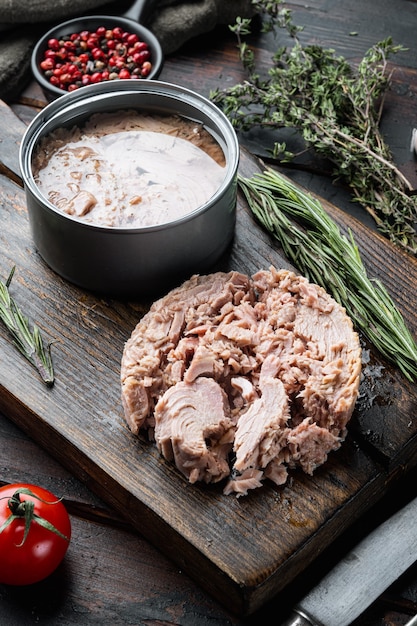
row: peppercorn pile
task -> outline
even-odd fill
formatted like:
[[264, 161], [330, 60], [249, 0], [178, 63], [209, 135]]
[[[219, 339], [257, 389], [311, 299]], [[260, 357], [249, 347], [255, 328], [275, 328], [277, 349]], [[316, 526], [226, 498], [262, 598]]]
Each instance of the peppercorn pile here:
[[49, 40], [40, 68], [43, 72], [46, 79], [53, 85], [63, 90], [72, 91], [82, 86], [109, 80], [146, 78], [152, 69], [151, 54], [147, 43], [139, 39], [137, 34], [128, 32], [119, 27], [108, 29], [101, 26], [92, 32], [86, 30], [66, 36], [59, 40], [55, 38]]
[[[17, 96], [31, 77], [30, 66], [31, 51], [37, 40], [52, 26], [68, 19], [78, 17], [92, 11], [106, 15], [121, 15], [128, 10], [132, 2], [121, 0], [110, 2], [103, 0], [41, 0], [31, 3], [20, 0], [0, 0], [0, 32], [2, 33], [0, 43], [0, 99], [11, 100]], [[165, 55], [174, 53], [187, 41], [202, 34], [210, 32], [218, 24], [227, 25], [233, 23], [236, 17], [249, 17], [255, 13], [251, 0], [169, 0], [160, 0], [153, 3], [153, 11], [145, 25], [158, 37]], [[130, 68], [119, 68], [119, 79], [121, 70]]]

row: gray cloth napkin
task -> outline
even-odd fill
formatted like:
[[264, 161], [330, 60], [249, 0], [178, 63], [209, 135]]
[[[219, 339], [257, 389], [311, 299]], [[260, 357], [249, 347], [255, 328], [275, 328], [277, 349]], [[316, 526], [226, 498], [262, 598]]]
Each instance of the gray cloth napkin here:
[[[87, 14], [121, 15], [130, 8], [131, 2], [103, 0], [11, 0], [0, 0], [0, 99], [7, 101], [13, 99], [23, 88], [31, 76], [30, 67], [31, 52], [38, 38], [52, 26], [62, 21]], [[251, 0], [161, 0], [154, 3], [154, 7], [145, 25], [158, 37], [165, 54], [173, 53], [189, 40], [211, 31], [219, 24], [232, 24], [237, 16], [250, 17], [254, 15], [255, 11]]]

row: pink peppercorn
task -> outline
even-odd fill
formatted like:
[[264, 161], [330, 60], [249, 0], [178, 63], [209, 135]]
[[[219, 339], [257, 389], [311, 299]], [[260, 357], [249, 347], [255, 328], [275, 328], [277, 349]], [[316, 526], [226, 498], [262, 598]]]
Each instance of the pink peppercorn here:
[[52, 50], [57, 51], [60, 47], [60, 45], [58, 39], [54, 38], [48, 41], [48, 48]]
[[122, 79], [127, 79], [131, 78], [131, 74], [128, 69], [121, 69], [119, 73], [119, 78]]

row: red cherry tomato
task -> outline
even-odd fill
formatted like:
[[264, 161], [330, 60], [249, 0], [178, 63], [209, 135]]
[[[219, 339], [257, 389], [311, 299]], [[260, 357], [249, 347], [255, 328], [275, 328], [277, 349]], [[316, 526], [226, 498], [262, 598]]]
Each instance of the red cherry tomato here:
[[69, 517], [64, 504], [49, 491], [38, 486], [25, 483], [17, 483], [0, 487], [0, 583], [15, 585], [28, 585], [42, 580], [51, 574], [63, 560], [68, 547], [71, 535], [71, 526]]

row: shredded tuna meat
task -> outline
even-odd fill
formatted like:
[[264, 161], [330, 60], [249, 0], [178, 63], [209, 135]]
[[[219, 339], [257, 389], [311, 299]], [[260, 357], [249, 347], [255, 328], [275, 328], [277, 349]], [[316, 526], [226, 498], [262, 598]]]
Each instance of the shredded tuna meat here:
[[325, 290], [292, 272], [271, 267], [250, 277], [235, 271], [227, 273], [219, 272], [204, 276], [196, 275], [154, 303], [137, 325], [125, 345], [121, 366], [122, 400], [126, 422], [133, 433], [146, 432], [150, 440], [154, 440], [163, 457], [173, 462], [192, 484], [197, 481], [208, 483], [224, 481], [224, 494], [244, 495], [261, 486], [266, 478], [278, 485], [285, 484], [290, 470], [299, 469], [309, 474], [326, 461], [329, 453], [339, 448], [347, 433], [347, 424], [352, 414], [358, 394], [361, 368], [361, 350], [358, 336], [347, 313]]
[[207, 482], [216, 482], [229, 475], [228, 456], [232, 447], [234, 436], [234, 424], [229, 415], [230, 411], [226, 395], [218, 383], [212, 379], [202, 377], [189, 384], [182, 381], [169, 388], [155, 406], [155, 438], [159, 449], [165, 458], [175, 461], [176, 465], [192, 483], [201, 480]]

